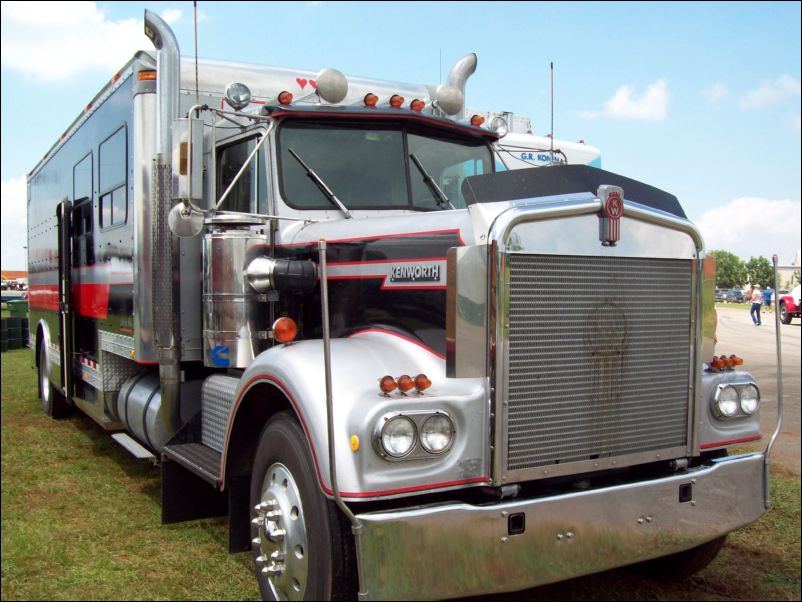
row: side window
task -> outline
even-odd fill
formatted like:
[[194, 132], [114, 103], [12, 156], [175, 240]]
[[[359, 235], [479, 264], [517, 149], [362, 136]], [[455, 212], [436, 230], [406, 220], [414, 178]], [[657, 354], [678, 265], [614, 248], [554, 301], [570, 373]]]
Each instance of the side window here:
[[91, 200], [93, 198], [92, 189], [92, 154], [90, 153], [79, 162], [75, 165], [73, 173], [73, 202], [77, 202], [83, 199], [87, 199]]
[[[264, 156], [261, 150], [257, 156], [252, 160], [222, 205], [220, 210], [250, 213], [266, 212], [266, 177]], [[245, 163], [259, 141], [259, 138], [250, 138], [235, 143], [219, 150], [217, 158], [217, 190], [216, 201], [220, 199]]]
[[124, 224], [127, 220], [127, 148], [126, 129], [124, 125], [99, 146], [99, 186], [100, 224], [103, 229]]

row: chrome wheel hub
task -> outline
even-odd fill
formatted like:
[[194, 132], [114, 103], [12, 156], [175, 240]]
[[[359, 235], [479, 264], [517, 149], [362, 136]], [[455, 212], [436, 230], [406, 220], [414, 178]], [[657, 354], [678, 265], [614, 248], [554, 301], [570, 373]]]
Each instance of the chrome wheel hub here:
[[306, 587], [308, 570], [307, 547], [307, 536], [302, 505], [299, 491], [290, 471], [282, 463], [275, 463], [268, 468], [262, 487], [261, 502], [255, 506], [256, 516], [251, 523], [259, 532], [252, 542], [253, 548], [257, 553], [256, 568], [269, 582], [272, 592], [277, 600], [303, 600]]

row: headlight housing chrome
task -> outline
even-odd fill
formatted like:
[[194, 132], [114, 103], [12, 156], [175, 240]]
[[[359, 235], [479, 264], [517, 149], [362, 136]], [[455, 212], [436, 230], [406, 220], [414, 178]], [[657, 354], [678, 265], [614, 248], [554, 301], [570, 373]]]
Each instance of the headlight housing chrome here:
[[760, 395], [758, 387], [753, 383], [726, 383], [718, 385], [712, 403], [713, 412], [718, 418], [731, 419], [741, 416], [751, 416], [756, 412], [760, 404]]
[[431, 459], [435, 456], [443, 455], [452, 448], [456, 435], [455, 423], [448, 413], [442, 410], [430, 411], [394, 412], [383, 415], [377, 422], [373, 436], [374, 449], [381, 456], [388, 460]]

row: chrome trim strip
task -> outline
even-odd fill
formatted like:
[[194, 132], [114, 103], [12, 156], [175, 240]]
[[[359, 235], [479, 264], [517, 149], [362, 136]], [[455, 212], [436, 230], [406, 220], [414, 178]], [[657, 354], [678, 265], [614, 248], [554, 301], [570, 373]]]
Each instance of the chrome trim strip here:
[[[761, 493], [762, 453], [731, 458], [673, 476], [642, 482], [534, 499], [505, 502], [481, 506], [458, 503], [357, 515], [363, 526], [360, 548], [363, 572], [359, 582], [371, 599], [442, 599], [514, 591], [597, 572], [693, 548], [759, 519], [765, 512]], [[509, 518], [513, 513], [525, 515], [525, 528], [522, 534], [510, 535]], [[691, 494], [691, 499], [680, 503], [680, 486]]]

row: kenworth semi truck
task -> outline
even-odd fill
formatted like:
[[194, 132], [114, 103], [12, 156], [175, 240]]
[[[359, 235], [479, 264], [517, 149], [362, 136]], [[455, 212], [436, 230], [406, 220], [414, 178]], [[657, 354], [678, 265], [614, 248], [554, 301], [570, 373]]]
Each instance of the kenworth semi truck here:
[[586, 164], [501, 170], [493, 150], [504, 130], [499, 123], [492, 129], [464, 110], [466, 80], [476, 68], [475, 54], [460, 59], [438, 87], [346, 76], [334, 69], [314, 72], [203, 60], [183, 61], [174, 34], [158, 16], [145, 12], [145, 31], [157, 50], [139, 52], [94, 98], [28, 176], [30, 334], [43, 409], [55, 419], [78, 408], [133, 452], [154, 458], [161, 470], [163, 523], [228, 514], [230, 551], [251, 551], [256, 579], [264, 599], [433, 599], [512, 591], [643, 561], [678, 575], [701, 568], [713, 558], [728, 533], [759, 518], [769, 506], [767, 451], [728, 456], [728, 446], [760, 439], [758, 386], [734, 356], [714, 355], [714, 264], [674, 195]]

